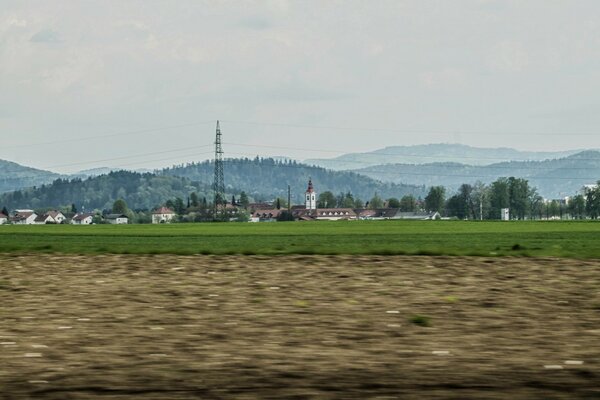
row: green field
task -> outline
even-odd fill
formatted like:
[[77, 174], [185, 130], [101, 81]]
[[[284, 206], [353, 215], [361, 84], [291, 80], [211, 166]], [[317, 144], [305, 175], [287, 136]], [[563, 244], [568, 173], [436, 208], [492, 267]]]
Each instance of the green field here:
[[170, 253], [175, 254], [252, 254], [267, 255], [290, 254], [383, 254], [514, 256], [550, 256], [584, 258], [600, 258], [600, 223], [593, 221], [569, 222], [498, 222], [436, 221], [339, 221], [341, 222], [285, 223], [221, 223], [154, 225], [106, 225], [84, 226], [58, 225], [26, 226], [0, 226], [0, 252], [117, 253], [148, 254]]

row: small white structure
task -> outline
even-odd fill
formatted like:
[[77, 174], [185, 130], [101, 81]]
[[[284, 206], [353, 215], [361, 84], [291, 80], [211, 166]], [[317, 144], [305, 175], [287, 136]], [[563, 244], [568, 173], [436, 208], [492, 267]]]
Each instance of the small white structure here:
[[504, 221], [508, 221], [510, 218], [509, 208], [502, 208], [501, 211], [501, 220]]
[[0, 212], [0, 225], [8, 223], [8, 216]]
[[49, 211], [46, 213], [42, 215], [37, 216], [34, 221], [35, 224], [60, 224], [65, 221], [66, 218], [62, 212], [55, 210], [51, 211]]
[[75, 215], [71, 221], [72, 224], [85, 225], [89, 225], [93, 223], [93, 219], [94, 215], [93, 213], [79, 213]]
[[20, 224], [25, 225], [34, 224], [37, 217], [37, 214], [31, 210], [16, 210], [13, 216], [8, 219], [14, 224]]
[[174, 211], [166, 207], [160, 207], [159, 209], [155, 210], [152, 214], [152, 223], [155, 224], [168, 223], [172, 221], [176, 214]]
[[317, 206], [316, 193], [313, 187], [312, 181], [309, 177], [308, 187], [306, 192], [305, 193], [305, 205], [307, 210], [316, 210]]
[[107, 214], [104, 218], [107, 223], [112, 224], [128, 224], [128, 217], [124, 214]]

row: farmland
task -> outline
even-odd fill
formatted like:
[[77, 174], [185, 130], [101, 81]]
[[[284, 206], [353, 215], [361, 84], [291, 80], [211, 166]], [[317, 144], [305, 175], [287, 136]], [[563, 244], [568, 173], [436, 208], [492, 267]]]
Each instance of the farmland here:
[[555, 399], [596, 398], [600, 395], [600, 261], [532, 258], [369, 256], [233, 256], [4, 254], [0, 258], [0, 399], [197, 399], [333, 399], [400, 398]]
[[28, 226], [0, 226], [0, 252], [42, 252], [96, 254], [112, 253], [137, 254], [239, 254], [254, 255], [316, 254], [442, 255], [512, 256], [548, 256], [578, 258], [600, 258], [600, 224], [594, 221], [568, 222], [487, 222], [447, 221], [341, 221], [309, 223], [265, 223], [257, 224], [239, 223], [217, 224], [129, 225], [106, 225], [84, 226], [56, 225]]
[[593, 222], [360, 221], [313, 223], [127, 225], [67, 226], [0, 226], [0, 399], [138, 398], [143, 399], [307, 399], [426, 398], [547, 399], [597, 398], [600, 394], [600, 249], [600, 224]]

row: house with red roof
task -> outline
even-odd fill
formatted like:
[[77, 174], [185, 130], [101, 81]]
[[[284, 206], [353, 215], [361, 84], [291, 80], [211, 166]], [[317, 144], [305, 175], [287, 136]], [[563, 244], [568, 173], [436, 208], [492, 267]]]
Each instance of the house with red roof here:
[[176, 215], [176, 213], [172, 210], [168, 208], [163, 206], [152, 212], [152, 224], [170, 223]]

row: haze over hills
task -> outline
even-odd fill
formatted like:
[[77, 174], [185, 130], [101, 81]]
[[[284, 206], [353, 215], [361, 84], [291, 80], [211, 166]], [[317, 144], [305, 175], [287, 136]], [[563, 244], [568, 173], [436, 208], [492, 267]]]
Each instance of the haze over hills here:
[[[434, 145], [389, 147], [370, 153], [350, 154], [336, 158], [332, 162], [352, 167], [350, 171], [337, 171], [302, 163], [283, 157], [260, 159], [229, 159], [225, 161], [225, 179], [228, 193], [237, 194], [242, 190], [257, 200], [268, 200], [278, 197], [287, 198], [287, 185], [291, 185], [294, 202], [300, 202], [308, 177], [312, 177], [318, 192], [331, 191], [336, 194], [349, 192], [366, 202], [376, 191], [382, 198], [399, 197], [409, 193], [424, 198], [428, 186], [443, 185], [451, 192], [464, 183], [484, 182], [489, 183], [500, 177], [512, 176], [527, 179], [545, 198], [558, 198], [574, 194], [585, 184], [595, 183], [600, 177], [600, 152], [593, 150], [578, 152], [572, 150], [561, 152], [522, 152], [512, 149], [484, 149], [461, 145]], [[15, 207], [37, 207], [63, 205], [75, 201], [91, 207], [103, 207], [116, 199], [118, 194], [123, 194], [119, 181], [107, 179], [102, 176], [114, 176], [115, 168], [94, 168], [71, 175], [63, 175], [0, 160], [0, 192], [22, 191], [20, 197], [1, 196], [0, 200]], [[179, 165], [145, 174], [147, 181], [137, 189], [132, 184], [126, 193], [134, 208], [147, 208], [173, 197], [187, 196], [189, 190], [180, 187], [195, 187], [196, 191], [202, 191], [209, 200], [212, 196], [209, 189], [213, 179], [213, 164], [209, 161]], [[86, 181], [103, 178], [103, 184], [94, 188], [93, 195], [71, 191], [69, 180]], [[40, 185], [51, 185], [57, 178], [61, 178], [60, 184], [65, 196], [56, 191], [49, 198], [40, 191]], [[166, 175], [182, 180], [170, 188], [151, 177]], [[405, 159], [410, 156], [422, 162], [390, 163], [394, 159]], [[536, 160], [518, 161], [495, 161], [504, 158], [528, 158]], [[155, 191], [150, 185], [161, 183], [161, 189]], [[461, 158], [462, 162], [448, 161]], [[375, 165], [363, 166], [376, 161]]]
[[457, 189], [462, 183], [474, 183], [478, 181], [489, 183], [500, 177], [507, 177], [511, 176], [528, 179], [530, 184], [538, 188], [538, 193], [547, 198], [559, 198], [575, 194], [585, 184], [592, 184], [600, 179], [600, 151], [584, 151], [563, 158], [543, 161], [518, 161], [495, 163], [490, 165], [478, 166], [447, 162], [442, 162], [423, 164], [390, 164], [373, 166], [356, 170], [355, 172], [380, 180], [388, 182], [399, 182], [411, 184], [418, 182], [427, 186], [442, 185], [451, 190]]
[[389, 164], [425, 164], [437, 162], [454, 162], [471, 165], [487, 165], [505, 161], [537, 161], [561, 158], [577, 153], [583, 150], [572, 150], [553, 152], [522, 151], [510, 148], [482, 148], [459, 144], [428, 144], [424, 145], [402, 146], [390, 146], [370, 152], [345, 154], [331, 159], [308, 159], [303, 162], [310, 165], [316, 165], [335, 170], [356, 170], [376, 165]]
[[51, 182], [56, 179], [63, 175], [53, 172], [34, 168], [21, 165], [17, 163], [3, 160], [0, 160], [0, 193], [16, 190], [22, 188], [31, 187]]

